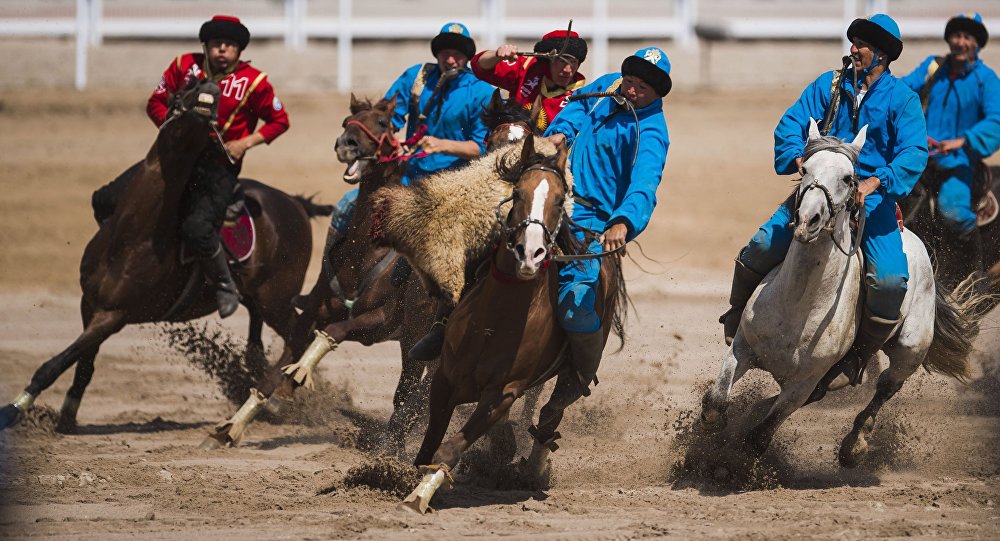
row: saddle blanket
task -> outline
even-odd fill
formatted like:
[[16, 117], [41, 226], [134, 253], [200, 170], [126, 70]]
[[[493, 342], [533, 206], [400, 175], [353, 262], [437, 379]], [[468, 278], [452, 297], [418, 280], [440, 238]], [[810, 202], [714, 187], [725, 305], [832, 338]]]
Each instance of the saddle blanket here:
[[256, 232], [254, 222], [245, 205], [241, 207], [235, 217], [228, 216], [219, 232], [221, 239], [226, 249], [230, 263], [245, 262], [253, 253], [256, 243]]

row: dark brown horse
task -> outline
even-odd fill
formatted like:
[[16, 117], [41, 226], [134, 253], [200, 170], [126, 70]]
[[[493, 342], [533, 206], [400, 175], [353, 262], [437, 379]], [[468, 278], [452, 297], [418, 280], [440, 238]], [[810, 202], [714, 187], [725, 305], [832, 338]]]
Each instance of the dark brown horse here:
[[317, 283], [308, 297], [294, 334], [305, 341], [312, 334], [316, 337], [302, 357], [284, 357], [277, 369], [258, 389], [253, 389], [246, 403], [233, 417], [219, 425], [202, 444], [203, 449], [238, 443], [244, 430], [268, 398], [275, 394], [282, 399], [290, 401], [292, 391], [302, 385], [310, 386], [312, 371], [324, 355], [346, 340], [368, 345], [391, 340], [401, 343], [402, 369], [393, 400], [394, 409], [386, 430], [385, 451], [398, 454], [403, 448], [403, 439], [425, 405], [429, 376], [419, 391], [424, 370], [435, 366], [412, 360], [408, 354], [411, 346], [429, 330], [435, 305], [417, 277], [393, 249], [377, 245], [371, 233], [373, 221], [371, 194], [383, 186], [399, 185], [402, 175], [401, 151], [391, 122], [396, 100], [382, 100], [375, 104], [352, 97], [351, 114], [344, 121], [344, 131], [336, 141], [337, 158], [348, 165], [344, 181], [359, 184], [359, 192], [346, 237], [332, 247]]
[[[556, 313], [559, 273], [552, 261], [556, 240], [564, 250], [575, 254], [582, 248], [570, 231], [563, 205], [568, 189], [564, 175], [567, 153], [564, 143], [559, 146], [557, 155], [549, 158], [534, 153], [534, 136], [527, 136], [517, 166], [500, 174], [515, 183], [512, 206], [503, 224], [504, 244], [492, 257], [490, 274], [472, 287], [460, 301], [447, 326], [443, 352], [431, 386], [429, 425], [415, 463], [427, 471], [421, 483], [401, 506], [421, 513], [426, 511], [433, 493], [447, 478], [465, 450], [497, 423], [505, 418], [511, 405], [528, 389], [558, 375], [552, 397], [542, 409], [538, 426], [532, 432], [536, 439], [527, 466], [532, 475], [543, 475], [547, 465], [547, 453], [554, 449], [564, 409], [580, 397], [576, 371], [566, 359], [566, 335], [558, 323]], [[605, 341], [612, 330], [622, 337], [622, 319], [627, 299], [621, 277], [620, 256], [611, 255], [602, 264], [596, 310], [601, 316]], [[456, 405], [477, 401], [476, 409], [459, 433], [442, 443]]]
[[[981, 242], [981, 254], [974, 253], [977, 248], [971, 241], [964, 242], [945, 225], [938, 212], [937, 205], [938, 192], [946, 173], [930, 163], [911, 194], [900, 203], [906, 227], [914, 231], [924, 242], [935, 261], [935, 274], [948, 291], [952, 290], [971, 273], [978, 271], [986, 271], [990, 293], [1000, 294], [1000, 218], [984, 225], [980, 225], [977, 233]], [[1000, 198], [1000, 167], [981, 164], [976, 173], [977, 188], [973, 191], [973, 209], [991, 193], [994, 198]]]
[[[84, 331], [68, 348], [49, 360], [36, 371], [25, 391], [11, 404], [0, 410], [0, 428], [10, 426], [35, 398], [75, 362], [78, 368], [60, 413], [58, 428], [62, 431], [73, 431], [82, 396], [93, 375], [95, 357], [102, 343], [126, 325], [162, 321], [183, 321], [208, 315], [217, 310], [214, 289], [205, 282], [196, 263], [180, 262], [179, 205], [195, 163], [211, 143], [209, 124], [216, 118], [219, 90], [216, 84], [205, 80], [174, 95], [172, 117], [163, 124], [152, 147], [123, 190], [115, 212], [106, 220], [86, 247], [81, 262], [81, 309]], [[310, 203], [254, 181], [244, 181], [246, 203], [256, 223], [257, 247], [246, 263], [234, 265], [233, 272], [251, 316], [250, 343], [261, 347], [261, 322], [266, 322], [289, 344], [296, 317], [290, 301], [301, 289], [311, 250]]]

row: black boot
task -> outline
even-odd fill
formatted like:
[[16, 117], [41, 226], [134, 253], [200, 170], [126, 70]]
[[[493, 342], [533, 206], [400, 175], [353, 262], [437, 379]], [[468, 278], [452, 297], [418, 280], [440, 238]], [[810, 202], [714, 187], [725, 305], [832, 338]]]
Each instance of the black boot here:
[[422, 362], [430, 362], [439, 357], [443, 348], [447, 318], [443, 318], [435, 322], [428, 333], [423, 337], [409, 350], [408, 354], [411, 359]]
[[239, 306], [240, 297], [238, 289], [231, 275], [226, 255], [220, 245], [213, 256], [201, 260], [202, 270], [211, 283], [216, 287], [216, 298], [220, 316], [225, 318], [233, 314]]
[[764, 276], [748, 268], [736, 258], [733, 280], [730, 297], [731, 308], [719, 318], [719, 323], [723, 324], [726, 345], [731, 345], [739, 326], [745, 306]]
[[813, 402], [822, 398], [826, 393], [834, 379], [843, 374], [851, 386], [861, 383], [866, 366], [891, 336], [900, 319], [890, 320], [874, 316], [866, 309], [857, 335], [851, 347], [845, 356], [836, 363], [820, 381], [807, 403]]
[[567, 332], [567, 336], [573, 364], [577, 371], [581, 388], [582, 396], [588, 396], [592, 393], [589, 388], [592, 383], [597, 384], [596, 374], [602, 357], [605, 344], [603, 332], [600, 330], [590, 333]]

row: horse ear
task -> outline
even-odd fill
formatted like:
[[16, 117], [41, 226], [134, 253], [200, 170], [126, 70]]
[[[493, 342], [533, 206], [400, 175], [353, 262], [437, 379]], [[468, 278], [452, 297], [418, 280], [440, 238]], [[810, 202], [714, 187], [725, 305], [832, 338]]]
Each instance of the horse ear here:
[[519, 163], [523, 166], [530, 158], [534, 154], [535, 150], [534, 145], [534, 137], [533, 133], [528, 133], [524, 140], [524, 147], [523, 145]]
[[501, 95], [500, 89], [498, 88], [493, 91], [490, 103], [487, 109], [489, 111], [499, 111], [503, 105], [503, 101]]
[[392, 95], [391, 98], [384, 98], [377, 104], [378, 108], [390, 111], [394, 110], [399, 100], [398, 92]]
[[851, 144], [851, 145], [857, 149], [859, 153], [863, 147], [866, 141], [866, 137], [868, 125], [863, 126]]
[[820, 139], [821, 135], [816, 120], [810, 117], [809, 122], [808, 136], [808, 140]]
[[357, 99], [353, 92], [351, 93], [350, 110], [351, 114], [353, 115], [365, 110], [367, 103], [366, 99], [365, 101]]
[[531, 108], [530, 121], [531, 130], [535, 130], [539, 128], [538, 121], [543, 108], [541, 100], [542, 96], [540, 92], [534, 101]]
[[560, 140], [556, 145], [556, 150], [557, 152], [555, 158], [556, 169], [560, 171], [565, 171], [568, 157], [568, 152], [565, 138]]

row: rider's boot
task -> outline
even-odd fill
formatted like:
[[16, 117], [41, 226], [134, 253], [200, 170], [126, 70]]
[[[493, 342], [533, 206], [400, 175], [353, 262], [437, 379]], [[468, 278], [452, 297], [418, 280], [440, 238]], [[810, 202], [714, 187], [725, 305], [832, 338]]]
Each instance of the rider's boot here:
[[603, 332], [600, 330], [588, 333], [567, 332], [567, 336], [573, 364], [576, 369], [580, 384], [582, 396], [589, 396], [591, 392], [589, 387], [593, 382], [595, 386], [598, 382], [596, 374], [602, 357], [605, 344]]
[[836, 363], [820, 381], [809, 400], [811, 402], [821, 399], [826, 392], [835, 388], [830, 384], [844, 376], [850, 385], [858, 385], [863, 379], [863, 375], [867, 365], [891, 336], [900, 320], [890, 320], [875, 316], [866, 309], [857, 335], [853, 344], [845, 356]]
[[735, 262], [735, 266], [730, 298], [731, 308], [719, 318], [719, 322], [723, 324], [726, 345], [731, 345], [740, 323], [745, 306], [764, 276], [748, 268], [737, 258]]
[[233, 314], [239, 306], [240, 297], [238, 289], [231, 275], [226, 255], [220, 245], [213, 256], [205, 258], [200, 261], [204, 274], [216, 288], [216, 298], [220, 316], [225, 318]]
[[414, 360], [424, 362], [429, 362], [438, 358], [442, 352], [445, 336], [445, 331], [448, 319], [454, 307], [449, 300], [438, 300], [435, 316], [435, 320], [427, 334], [415, 343], [410, 349], [408, 353], [409, 357]]

